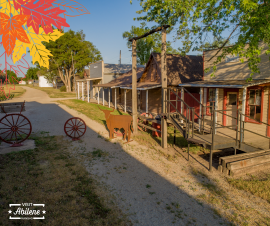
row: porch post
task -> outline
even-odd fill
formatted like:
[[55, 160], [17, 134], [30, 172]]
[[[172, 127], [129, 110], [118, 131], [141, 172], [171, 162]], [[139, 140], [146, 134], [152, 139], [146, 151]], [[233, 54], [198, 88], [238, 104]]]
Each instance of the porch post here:
[[[243, 90], [242, 103], [242, 114], [245, 114], [246, 106], [246, 98], [247, 90], [246, 86]], [[243, 141], [243, 131], [240, 131], [241, 137], [240, 135], [240, 140]], [[242, 117], [242, 122], [244, 122], [245, 118], [245, 116], [244, 115], [240, 116]], [[241, 128], [244, 128], [242, 127], [241, 126], [240, 124], [240, 127]]]
[[203, 112], [201, 111], [203, 111], [202, 107], [203, 103], [203, 88], [200, 88], [200, 108], [199, 117], [200, 115], [201, 119], [199, 119], [198, 123], [199, 121], [199, 133], [201, 130], [201, 125]]
[[146, 113], [148, 113], [148, 90], [146, 90]]
[[77, 83], [78, 87], [78, 99], [80, 99], [79, 84], [79, 82]]
[[115, 89], [115, 109], [117, 109], [117, 104], [116, 95], [117, 91], [116, 93], [116, 87]]
[[102, 99], [103, 103], [103, 107], [104, 105], [104, 87], [102, 87], [103, 95], [102, 94], [103, 101]]
[[[207, 88], [204, 88], [204, 105], [206, 106], [207, 104]], [[206, 115], [207, 108], [205, 107], [204, 110], [203, 114]]]
[[125, 111], [126, 113], [126, 95], [127, 89], [125, 89], [124, 92], [124, 99]]
[[[182, 99], [181, 104], [181, 113], [183, 116], [184, 112], [184, 105], [183, 100], [184, 102], [184, 89], [185, 88], [181, 87], [181, 101]], [[181, 119], [181, 123], [183, 123], [183, 119]]]
[[94, 100], [95, 88], [93, 85], [94, 82], [92, 80], [92, 86], [93, 86], [92, 90], [93, 94], [93, 98]]
[[100, 101], [99, 99], [99, 95], [100, 91], [98, 86], [98, 105]]
[[[215, 109], [217, 112], [218, 108], [218, 98], [219, 90], [220, 89], [216, 88], [215, 97]], [[215, 127], [217, 127], [217, 113], [216, 111], [214, 117]], [[216, 135], [216, 131], [217, 131], [215, 128], [215, 133]]]
[[89, 85], [90, 81], [87, 81], [87, 91], [88, 103], [90, 102], [89, 91]]
[[82, 99], [84, 102], [84, 82], [82, 82]]
[[108, 100], [109, 102], [108, 105], [110, 109], [110, 96], [111, 88], [109, 88], [108, 95]]

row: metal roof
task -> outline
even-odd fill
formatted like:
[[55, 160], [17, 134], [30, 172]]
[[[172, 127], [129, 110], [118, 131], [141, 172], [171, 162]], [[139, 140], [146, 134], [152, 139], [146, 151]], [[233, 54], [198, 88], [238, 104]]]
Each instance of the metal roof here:
[[245, 80], [215, 80], [199, 81], [187, 83], [180, 84], [177, 86], [186, 87], [201, 87], [226, 88], [242, 88], [259, 85], [267, 83], [270, 83], [270, 79], [259, 79], [257, 80], [253, 80], [248, 82]]

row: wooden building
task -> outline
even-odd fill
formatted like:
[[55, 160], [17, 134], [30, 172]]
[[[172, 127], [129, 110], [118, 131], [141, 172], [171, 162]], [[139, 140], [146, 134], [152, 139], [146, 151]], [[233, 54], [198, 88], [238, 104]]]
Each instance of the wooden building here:
[[[160, 114], [162, 107], [162, 100], [161, 77], [161, 53], [152, 53], [144, 70], [140, 79], [137, 84], [138, 96], [138, 109], [141, 111], [154, 114]], [[203, 60], [202, 56], [190, 56], [192, 55], [183, 56], [176, 54], [166, 54], [167, 60], [167, 75], [168, 81], [167, 83], [168, 87], [177, 87], [180, 83], [184, 83], [203, 80]], [[130, 85], [119, 86], [120, 89], [127, 90], [132, 90], [132, 84], [128, 84]], [[185, 99], [189, 104], [193, 105], [193, 100], [186, 95]], [[192, 93], [196, 92], [197, 88], [191, 88], [188, 90]]]
[[[77, 85], [78, 99], [83, 99], [87, 98], [90, 103], [90, 100], [100, 102], [103, 98], [106, 103], [112, 102], [111, 87], [101, 87], [104, 89], [100, 90], [97, 85], [106, 84], [117, 78], [132, 69], [132, 64], [108, 64], [103, 61], [99, 61], [94, 63], [90, 64], [89, 69], [85, 70], [86, 77], [82, 79], [76, 80]], [[143, 67], [145, 66], [139, 65], [137, 67]]]
[[[270, 75], [270, 69], [269, 56], [266, 55], [267, 45], [261, 42], [262, 54], [260, 55], [261, 61], [259, 64], [260, 74], [254, 74], [252, 77], [252, 81], [247, 81], [250, 76], [251, 72], [248, 66], [248, 60], [244, 58], [244, 63], [240, 62], [239, 56], [228, 56], [217, 65], [217, 69], [214, 77], [211, 77], [212, 71], [204, 74], [204, 81], [198, 81], [182, 84], [178, 86], [201, 89], [198, 94], [204, 105], [209, 106], [213, 106], [217, 110], [223, 110], [227, 114], [219, 113], [215, 113], [215, 119], [217, 123], [223, 126], [231, 126], [231, 128], [236, 128], [236, 119], [235, 119], [240, 111], [244, 114], [241, 119], [245, 122], [245, 129], [255, 132], [264, 136], [270, 136], [270, 127], [262, 123], [270, 124]], [[204, 51], [204, 68], [211, 67], [219, 54], [210, 60], [216, 53], [217, 50]], [[203, 113], [209, 116], [211, 115], [211, 111], [208, 107]], [[250, 139], [256, 135], [250, 133]], [[196, 107], [200, 107], [198, 103]], [[265, 141], [268, 146], [268, 141]]]

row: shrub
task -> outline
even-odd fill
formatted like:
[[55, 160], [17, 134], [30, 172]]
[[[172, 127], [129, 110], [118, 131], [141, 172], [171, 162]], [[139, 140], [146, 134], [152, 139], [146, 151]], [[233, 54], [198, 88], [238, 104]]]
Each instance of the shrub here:
[[62, 86], [60, 89], [60, 92], [66, 92], [66, 86]]

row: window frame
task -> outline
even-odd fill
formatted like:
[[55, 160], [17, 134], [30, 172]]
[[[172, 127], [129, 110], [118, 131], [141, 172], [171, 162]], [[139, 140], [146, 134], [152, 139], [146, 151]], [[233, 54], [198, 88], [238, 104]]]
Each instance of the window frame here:
[[[250, 117], [245, 117], [245, 121], [248, 122], [256, 124], [262, 124], [261, 121], [262, 123], [263, 117], [263, 112], [264, 96], [264, 91], [263, 87], [258, 86], [255, 86], [247, 88], [246, 105], [245, 114], [249, 116], [250, 116], [250, 106], [254, 106], [254, 105], [249, 105], [250, 95], [250, 90], [255, 90], [255, 97], [254, 97], [256, 100], [256, 90], [260, 90], [261, 92], [261, 111], [260, 120], [261, 122], [259, 122], [254, 119], [248, 118]], [[259, 106], [260, 105], [256, 105], [255, 106]]]
[[206, 107], [207, 105], [206, 111], [206, 115], [211, 116], [212, 114], [210, 111], [210, 102], [216, 103], [214, 102], [216, 101], [209, 101], [209, 99], [210, 89], [214, 89], [214, 90], [217, 88], [207, 88], [207, 100]]

